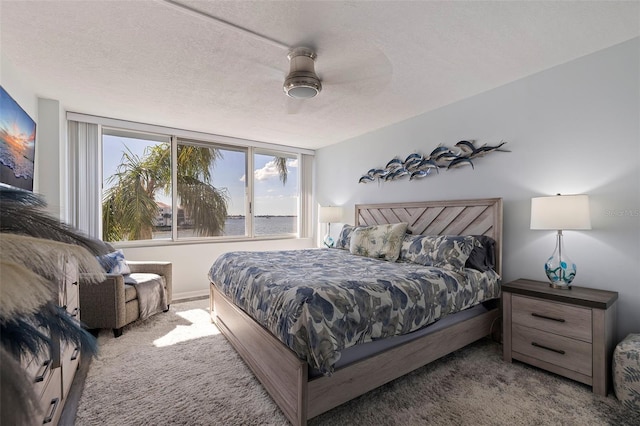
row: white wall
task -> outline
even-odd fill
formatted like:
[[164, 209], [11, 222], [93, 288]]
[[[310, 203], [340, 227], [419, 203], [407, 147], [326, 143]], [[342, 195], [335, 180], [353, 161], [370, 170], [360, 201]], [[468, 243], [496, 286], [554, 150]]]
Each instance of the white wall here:
[[34, 192], [44, 195], [48, 204], [47, 209], [54, 217], [63, 217], [64, 202], [62, 188], [62, 180], [65, 175], [66, 163], [62, 162], [60, 154], [64, 146], [61, 142], [65, 125], [63, 112], [58, 101], [40, 98], [29, 86], [28, 82], [24, 81], [20, 74], [5, 57], [1, 55], [0, 70], [0, 83], [4, 88], [31, 117], [36, 123], [36, 143], [34, 185]]
[[[504, 201], [504, 234], [503, 273], [505, 282], [522, 277], [545, 281], [543, 264], [553, 251], [555, 240], [553, 231], [533, 231], [529, 229], [531, 197], [543, 195], [585, 193], [591, 198], [592, 231], [565, 231], [565, 250], [579, 267], [574, 285], [618, 291], [618, 341], [631, 331], [640, 332], [640, 280], [638, 270], [640, 259], [640, 38], [632, 40], [397, 124], [317, 151], [317, 200], [322, 205], [344, 205], [346, 210], [344, 221], [353, 224], [354, 204], [359, 203], [502, 197]], [[505, 139], [510, 153], [496, 152], [475, 161], [475, 170], [468, 168], [450, 170], [421, 180], [358, 184], [359, 177], [373, 167], [379, 167], [395, 156], [403, 157], [415, 151], [427, 154], [440, 143], [450, 146], [464, 139], [475, 139], [480, 144], [494, 144]], [[333, 226], [335, 235], [341, 226]]]
[[65, 193], [66, 163], [65, 158], [66, 136], [62, 130], [65, 126], [65, 115], [61, 108], [60, 102], [56, 100], [38, 98], [38, 117], [37, 136], [38, 140], [36, 158], [36, 165], [39, 176], [37, 192], [46, 196], [48, 211], [56, 217], [65, 218]]

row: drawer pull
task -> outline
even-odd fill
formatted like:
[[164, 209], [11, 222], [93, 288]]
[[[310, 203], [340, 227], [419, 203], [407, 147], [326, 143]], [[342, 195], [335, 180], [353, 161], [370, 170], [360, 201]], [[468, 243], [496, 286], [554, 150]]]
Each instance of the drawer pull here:
[[43, 381], [50, 366], [52, 362], [51, 358], [48, 360], [44, 361], [40, 369], [35, 378], [35, 382], [41, 382]]
[[80, 349], [79, 346], [76, 346], [71, 356], [70, 360], [73, 361], [77, 359], [78, 358], [79, 350]]
[[551, 317], [535, 313], [531, 313], [532, 316], [536, 317], [550, 320], [563, 323], [567, 321], [564, 320], [566, 319], [560, 318]]
[[565, 351], [564, 350], [560, 350], [541, 345], [535, 342], [532, 342], [531, 345], [536, 347], [551, 351], [556, 353], [564, 355], [565, 353]]
[[46, 424], [52, 422], [60, 400], [59, 398], [55, 398], [51, 400], [50, 409], [49, 415], [44, 418], [43, 420], [43, 424]]

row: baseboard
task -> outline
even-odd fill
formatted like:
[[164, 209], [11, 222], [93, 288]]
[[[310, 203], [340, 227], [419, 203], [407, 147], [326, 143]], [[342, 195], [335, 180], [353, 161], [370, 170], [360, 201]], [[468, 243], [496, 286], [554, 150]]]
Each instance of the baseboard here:
[[208, 288], [203, 290], [194, 291], [188, 292], [174, 293], [172, 296], [172, 303], [180, 302], [183, 301], [187, 301], [184, 299], [191, 299], [198, 298], [209, 297], [209, 292]]

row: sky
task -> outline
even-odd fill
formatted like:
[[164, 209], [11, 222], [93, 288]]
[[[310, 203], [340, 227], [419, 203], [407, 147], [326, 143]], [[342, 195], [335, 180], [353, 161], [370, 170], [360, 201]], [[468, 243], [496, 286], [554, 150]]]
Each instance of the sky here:
[[[255, 202], [254, 215], [297, 215], [297, 205], [298, 163], [296, 159], [291, 159], [287, 161], [288, 171], [287, 185], [283, 185], [273, 163], [273, 155], [254, 154], [254, 198]], [[226, 188], [227, 192], [230, 197], [228, 208], [228, 215], [243, 215], [245, 211], [245, 152], [223, 149], [221, 159], [216, 160], [212, 172], [212, 184], [218, 188]], [[129, 148], [134, 155], [142, 156], [146, 147], [163, 143], [152, 141], [126, 138], [118, 136], [103, 135], [103, 184], [105, 189], [110, 186], [106, 179], [114, 173], [121, 162], [125, 146]], [[157, 200], [167, 204], [171, 204], [170, 195], [158, 194]]]

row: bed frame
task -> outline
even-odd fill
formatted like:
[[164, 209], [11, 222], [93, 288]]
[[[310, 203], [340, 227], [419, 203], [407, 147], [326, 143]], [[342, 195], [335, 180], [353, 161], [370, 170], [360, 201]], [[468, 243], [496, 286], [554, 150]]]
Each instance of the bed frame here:
[[[309, 368], [308, 364], [235, 305], [211, 283], [210, 288], [211, 315], [212, 319], [258, 379], [292, 424], [305, 426], [308, 420], [467, 345], [490, 334], [499, 314], [499, 307], [475, 317], [385, 351], [336, 370], [332, 375], [309, 378], [308, 374]], [[356, 205], [355, 224], [362, 225], [408, 222], [408, 230], [415, 235], [488, 235], [496, 241], [496, 271], [501, 274], [502, 246], [502, 198], [382, 204]]]

